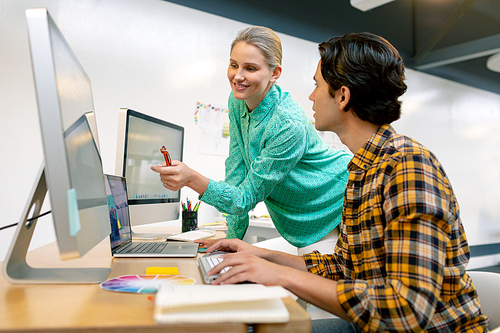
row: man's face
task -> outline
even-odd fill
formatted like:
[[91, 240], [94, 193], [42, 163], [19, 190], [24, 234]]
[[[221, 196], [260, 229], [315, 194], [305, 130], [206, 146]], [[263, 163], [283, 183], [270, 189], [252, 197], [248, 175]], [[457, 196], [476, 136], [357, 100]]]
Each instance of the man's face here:
[[314, 76], [315, 88], [309, 97], [309, 98], [313, 103], [312, 109], [316, 112], [312, 115], [315, 119], [315, 126], [318, 131], [334, 131], [336, 124], [338, 127], [340, 113], [339, 106], [335, 98], [332, 97], [329, 92], [329, 86], [322, 76], [321, 69], [321, 61], [320, 59]]

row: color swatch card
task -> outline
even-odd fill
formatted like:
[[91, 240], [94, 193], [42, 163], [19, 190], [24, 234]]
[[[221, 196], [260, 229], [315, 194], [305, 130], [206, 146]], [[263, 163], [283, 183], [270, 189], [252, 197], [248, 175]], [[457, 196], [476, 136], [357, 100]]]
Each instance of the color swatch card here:
[[139, 293], [156, 293], [160, 285], [164, 284], [179, 285], [194, 285], [195, 281], [193, 278], [179, 275], [130, 275], [126, 276], [121, 276], [107, 280], [101, 283], [100, 287], [105, 290], [118, 292]]

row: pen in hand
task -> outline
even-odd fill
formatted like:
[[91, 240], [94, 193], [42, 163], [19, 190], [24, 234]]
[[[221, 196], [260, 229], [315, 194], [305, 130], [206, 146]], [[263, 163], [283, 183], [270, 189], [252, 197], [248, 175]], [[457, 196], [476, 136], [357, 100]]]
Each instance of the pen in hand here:
[[160, 151], [164, 156], [166, 164], [166, 166], [170, 166], [172, 165], [170, 156], [168, 152], [165, 147], [166, 146], [162, 146], [160, 149]]

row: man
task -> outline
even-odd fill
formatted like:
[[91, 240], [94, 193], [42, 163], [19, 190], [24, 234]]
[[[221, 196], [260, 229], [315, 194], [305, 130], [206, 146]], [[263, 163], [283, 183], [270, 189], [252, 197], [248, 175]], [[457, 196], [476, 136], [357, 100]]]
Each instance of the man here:
[[225, 260], [209, 272], [215, 274], [228, 265], [233, 267], [213, 283], [220, 284], [248, 281], [270, 285], [281, 285], [301, 298], [342, 318], [313, 322], [313, 331], [346, 332], [373, 331], [420, 332], [484, 332], [489, 321], [481, 312], [477, 292], [465, 270], [469, 257], [469, 248], [459, 214], [459, 207], [450, 183], [440, 163], [432, 153], [414, 140], [396, 133], [390, 124], [399, 118], [401, 102], [397, 99], [406, 91], [403, 62], [396, 49], [383, 38], [368, 33], [350, 34], [321, 43], [319, 47], [321, 57], [314, 78], [317, 86], [310, 97], [315, 113], [315, 125], [318, 130], [331, 130], [338, 134], [343, 143], [355, 154], [348, 166], [349, 178], [345, 194], [341, 232], [333, 254], [323, 255], [316, 252], [299, 257], [255, 247], [237, 240], [222, 240], [206, 250], [227, 249], [238, 252], [225, 255]]

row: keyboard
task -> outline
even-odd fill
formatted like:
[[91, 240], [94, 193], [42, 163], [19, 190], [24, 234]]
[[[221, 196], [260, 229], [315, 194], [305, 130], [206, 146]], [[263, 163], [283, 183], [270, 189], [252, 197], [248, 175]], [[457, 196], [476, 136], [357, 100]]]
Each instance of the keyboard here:
[[116, 252], [117, 253], [132, 253], [130, 252], [137, 253], [161, 253], [163, 250], [167, 245], [167, 243], [155, 242], [131, 242], [119, 248]]
[[199, 239], [203, 239], [211, 237], [215, 235], [215, 231], [213, 230], [192, 230], [194, 231], [190, 231], [165, 237], [165, 240], [186, 241], [193, 241]]
[[207, 271], [214, 267], [218, 264], [224, 260], [220, 257], [224, 254], [229, 252], [221, 251], [217, 251], [203, 256], [198, 259], [199, 267], [202, 273], [203, 278], [205, 283], [210, 284], [214, 280], [219, 277], [224, 273], [228, 271], [232, 267], [230, 266], [223, 269], [219, 274], [211, 275], [207, 275]]

